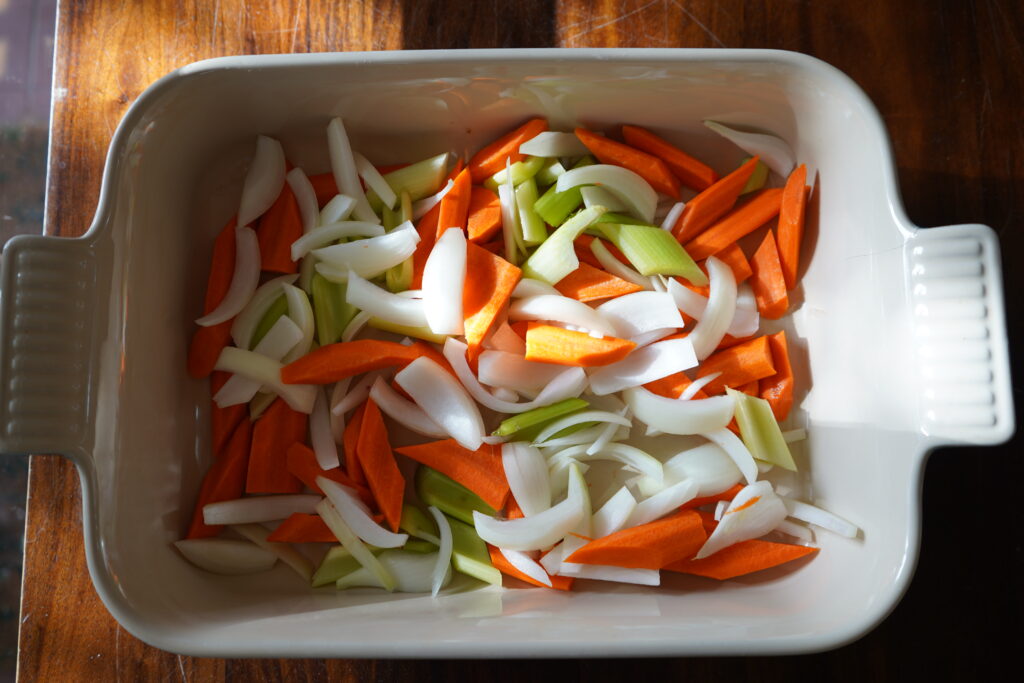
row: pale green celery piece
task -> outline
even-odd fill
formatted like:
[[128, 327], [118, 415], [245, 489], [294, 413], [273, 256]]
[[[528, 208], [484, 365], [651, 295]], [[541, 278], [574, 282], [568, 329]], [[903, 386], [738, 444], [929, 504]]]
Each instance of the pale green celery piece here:
[[486, 544], [477, 534], [473, 526], [449, 517], [449, 523], [451, 527], [453, 544], [452, 557], [452, 564], [455, 570], [459, 572], [493, 585], [501, 586], [502, 582], [502, 574], [492, 565]]
[[413, 220], [413, 216], [412, 199], [408, 191], [404, 191], [400, 193], [400, 201], [399, 205], [400, 209], [399, 219], [399, 223]]
[[596, 221], [596, 225], [591, 228], [591, 231], [599, 231], [602, 227], [598, 224], [607, 223], [611, 223], [625, 225], [639, 225], [643, 226], [656, 227], [637, 218], [623, 214], [612, 212], [607, 212]]
[[343, 546], [338, 545], [331, 548], [327, 553], [312, 578], [312, 585], [314, 588], [336, 583], [338, 579], [359, 569], [361, 565]]
[[421, 554], [433, 553], [438, 550], [438, 546], [429, 541], [418, 539], [410, 539], [402, 546], [402, 550], [414, 553]]
[[263, 338], [280, 318], [282, 316], [287, 314], [288, 308], [286, 297], [282, 294], [271, 304], [255, 328], [250, 341], [249, 348], [254, 348]]
[[[448, 153], [446, 152], [382, 175], [397, 195], [407, 191], [411, 200], [418, 200], [436, 192], [440, 189], [447, 171]], [[370, 190], [365, 194], [372, 208], [379, 212], [383, 204], [375, 192]]]
[[470, 490], [434, 469], [420, 465], [415, 476], [416, 490], [422, 502], [436, 507], [450, 517], [454, 517], [470, 524], [474, 521], [471, 513], [475, 510], [492, 517], [498, 513]]
[[599, 227], [605, 237], [621, 251], [641, 275], [648, 276], [657, 274], [669, 276], [682, 276], [699, 287], [708, 284], [707, 277], [670, 232], [655, 227], [640, 225], [627, 225], [611, 223], [600, 223]]
[[[526, 157], [523, 161], [519, 161], [512, 164], [510, 168], [513, 186], [516, 186], [537, 174], [545, 164], [546, 160], [544, 157]], [[484, 181], [484, 186], [496, 192], [499, 185], [506, 182], [508, 178], [508, 173], [503, 169]]]
[[399, 216], [398, 212], [382, 204], [381, 217], [382, 215], [382, 224], [386, 232], [389, 232], [400, 224]]
[[271, 392], [258, 392], [249, 403], [249, 408], [250, 420], [254, 421], [257, 420], [277, 397], [277, 395]]
[[407, 336], [443, 345], [447, 338], [445, 335], [439, 335], [434, 333], [427, 327], [414, 327], [397, 324], [375, 317], [371, 317], [367, 323], [370, 327], [400, 335]]
[[538, 198], [537, 187], [533, 178], [529, 178], [518, 186], [515, 190], [516, 202], [518, 208], [524, 243], [528, 245], [536, 245], [541, 243], [547, 238], [548, 234], [544, 220], [538, 215], [534, 208]]
[[560, 226], [568, 216], [583, 204], [582, 194], [579, 186], [560, 192], [555, 191], [556, 186], [552, 184], [537, 200], [534, 205], [534, 211], [547, 223], [554, 226]]
[[312, 254], [308, 254], [306, 257], [302, 258], [299, 268], [299, 276], [298, 285], [308, 296], [312, 296], [312, 282], [313, 276], [316, 272], [315, 267], [317, 260]]
[[[740, 194], [746, 194], [763, 188], [767, 181], [769, 173], [768, 167], [759, 159], [752, 174], [743, 188]], [[753, 157], [746, 157], [741, 163], [741, 165], [746, 163]]]
[[769, 403], [764, 399], [727, 388], [727, 393], [735, 399], [735, 417], [741, 433], [742, 440], [755, 459], [770, 463], [791, 471], [796, 471], [796, 465]]
[[429, 541], [439, 540], [437, 525], [434, 519], [418, 508], [409, 504], [404, 504], [403, 507], [399, 526], [401, 530], [418, 539]]
[[566, 172], [565, 168], [559, 160], [550, 158], [540, 170], [535, 177], [536, 182], [539, 187], [547, 186], [556, 182], [558, 177]]
[[598, 218], [606, 211], [603, 206], [593, 206], [580, 211], [566, 221], [559, 227], [536, 249], [523, 266], [523, 276], [539, 280], [554, 285], [579, 266], [575, 255], [573, 241]]
[[554, 420], [584, 409], [590, 404], [581, 398], [570, 398], [549, 405], [537, 408], [515, 415], [504, 420], [492, 434], [496, 436], [507, 437], [515, 441], [532, 441], [546, 425]]
[[394, 293], [405, 291], [410, 289], [412, 282], [414, 269], [413, 258], [411, 257], [401, 263], [387, 270], [385, 276], [385, 283], [388, 290]]
[[322, 346], [339, 341], [345, 328], [357, 313], [357, 309], [346, 301], [347, 283], [333, 283], [319, 274], [315, 273], [311, 282], [313, 308], [318, 342]]
[[573, 169], [580, 168], [596, 164], [597, 160], [593, 156], [589, 155], [584, 156], [579, 158], [576, 162], [572, 167]]

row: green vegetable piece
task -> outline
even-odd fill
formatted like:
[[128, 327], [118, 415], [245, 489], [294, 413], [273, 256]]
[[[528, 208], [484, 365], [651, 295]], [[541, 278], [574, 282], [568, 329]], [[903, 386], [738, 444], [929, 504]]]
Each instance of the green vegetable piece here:
[[387, 232], [389, 232], [399, 225], [400, 221], [400, 217], [398, 212], [386, 206], [382, 205], [382, 209], [381, 213], [382, 217], [382, 225]]
[[539, 244], [547, 238], [548, 234], [544, 220], [533, 210], [538, 198], [537, 187], [534, 179], [530, 178], [519, 185], [515, 190], [516, 202], [518, 208], [524, 243], [529, 246]]
[[[446, 152], [382, 175], [394, 192], [400, 195], [403, 191], [408, 193], [411, 200], [418, 200], [436, 192], [440, 189], [447, 171], [448, 153]], [[379, 211], [383, 207], [383, 203], [374, 191], [370, 190], [365, 194], [371, 206], [375, 211]]]
[[591, 230], [596, 231], [600, 231], [602, 227], [600, 224], [605, 223], [609, 223], [627, 225], [637, 225], [653, 227], [657, 227], [645, 222], [640, 219], [620, 213], [608, 212], [603, 215], [595, 222], [596, 224]]
[[347, 284], [331, 282], [318, 273], [314, 273], [312, 280], [312, 298], [318, 343], [322, 346], [339, 341], [345, 328], [356, 315], [357, 309], [346, 301]]
[[318, 587], [335, 583], [338, 579], [359, 569], [361, 565], [342, 545], [332, 547], [325, 556], [312, 578], [312, 587]]
[[[746, 194], [763, 188], [767, 181], [769, 173], [768, 167], [759, 159], [753, 172], [740, 194]], [[743, 160], [741, 165], [746, 163], [753, 157], [748, 157]]]
[[250, 420], [254, 421], [259, 418], [277, 397], [277, 395], [271, 392], [258, 392], [249, 403]]
[[311, 253], [300, 260], [298, 285], [308, 296], [312, 296], [312, 280], [313, 276], [316, 272], [315, 267], [317, 260]]
[[421, 501], [427, 505], [433, 505], [448, 515], [472, 524], [473, 520], [472, 513], [475, 510], [493, 517], [497, 512], [470, 490], [432, 468], [422, 466], [417, 469], [415, 477], [416, 490]]
[[282, 315], [286, 315], [288, 311], [288, 304], [285, 295], [283, 294], [276, 298], [271, 304], [255, 328], [249, 346], [250, 349], [257, 345], [269, 331]]
[[512, 416], [503, 421], [492, 434], [496, 436], [508, 437], [516, 441], [531, 441], [542, 431], [545, 426], [554, 420], [579, 411], [587, 407], [589, 403], [581, 398], [569, 398], [550, 405], [537, 408]]
[[650, 226], [601, 223], [600, 228], [605, 237], [621, 251], [640, 274], [646, 276], [658, 274], [669, 276], [681, 276], [698, 286], [705, 285], [708, 281], [706, 276], [670, 232]]
[[572, 168], [575, 169], [597, 164], [597, 160], [593, 156], [589, 155], [585, 155], [577, 160], [577, 161]]
[[559, 160], [555, 159], [549, 159], [537, 174], [535, 177], [538, 187], [542, 187], [550, 185], [556, 182], [558, 177], [566, 172], [565, 168]]
[[412, 199], [408, 191], [402, 191], [400, 195], [399, 211], [400, 209], [399, 220], [400, 223], [413, 220], [413, 216]]
[[796, 471], [796, 465], [769, 404], [766, 400], [727, 388], [728, 394], [734, 397], [736, 403], [735, 416], [744, 443], [755, 459], [770, 463], [791, 471]]
[[502, 582], [501, 572], [492, 565], [486, 544], [477, 534], [474, 527], [456, 519], [449, 518], [452, 534], [453, 545], [452, 556], [452, 564], [455, 570], [459, 572], [493, 585], [501, 586]]
[[[510, 168], [513, 186], [517, 186], [523, 182], [535, 176], [541, 169], [547, 160], [543, 157], [526, 157], [523, 161], [519, 161], [511, 164]], [[502, 170], [485, 180], [483, 185], [495, 192], [500, 184], [507, 182], [508, 174], [504, 168]]]
[[607, 211], [601, 206], [593, 206], [580, 211], [566, 221], [539, 246], [522, 267], [523, 276], [539, 280], [554, 285], [578, 267], [578, 261], [574, 250], [573, 241], [598, 218]]
[[402, 547], [403, 550], [414, 553], [421, 554], [425, 554], [434, 552], [438, 550], [438, 546], [431, 542], [426, 540], [416, 539], [409, 539]]
[[550, 225], [559, 226], [575, 211], [583, 204], [582, 194], [579, 186], [560, 192], [555, 191], [556, 186], [552, 184], [534, 204], [534, 212]]
[[414, 269], [413, 258], [411, 257], [401, 263], [387, 270], [385, 276], [385, 284], [389, 291], [396, 293], [410, 289], [412, 282]]
[[408, 504], [404, 504], [402, 510], [399, 526], [401, 530], [416, 538], [431, 542], [439, 540], [439, 536], [436, 523], [432, 517], [413, 505]]
[[373, 317], [366, 323], [371, 327], [396, 334], [415, 338], [440, 344], [444, 344], [447, 337], [444, 335], [439, 335], [432, 332], [429, 327], [415, 327], [397, 324], [374, 317]]

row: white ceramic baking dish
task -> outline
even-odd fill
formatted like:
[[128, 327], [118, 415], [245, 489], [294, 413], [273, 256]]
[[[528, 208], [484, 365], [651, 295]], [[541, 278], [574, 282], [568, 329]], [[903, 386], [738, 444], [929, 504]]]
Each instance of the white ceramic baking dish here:
[[[194, 655], [328, 657], [569, 657], [793, 653], [829, 649], [859, 637], [887, 615], [908, 585], [918, 553], [921, 478], [926, 454], [938, 445], [1002, 443], [1014, 431], [997, 241], [991, 229], [976, 224], [919, 230], [902, 213], [887, 135], [876, 110], [850, 79], [824, 63], [792, 52], [716, 50], [505, 50], [327, 54], [224, 58], [187, 66], [158, 81], [133, 104], [113, 138], [94, 224], [83, 238], [20, 237], [9, 242], [2, 258], [0, 451], [61, 453], [75, 461], [81, 475], [86, 548], [91, 577], [108, 608], [131, 633], [160, 648]], [[820, 555], [799, 566], [723, 583], [672, 575], [659, 590], [592, 583], [579, 592], [483, 589], [442, 597], [311, 591], [282, 565], [266, 575], [232, 579], [205, 574], [184, 562], [170, 544], [184, 532], [208, 457], [207, 387], [184, 373], [187, 342], [201, 303], [212, 236], [235, 209], [245, 161], [258, 132], [281, 138], [291, 160], [312, 172], [327, 170], [323, 128], [331, 116], [343, 116], [356, 146], [380, 163], [414, 159], [446, 149], [464, 152], [535, 114], [547, 115], [555, 128], [581, 123], [598, 128], [629, 122], [654, 128], [725, 170], [740, 158], [738, 150], [700, 126], [705, 117], [775, 131], [819, 174], [804, 249], [806, 271], [790, 323], [797, 377], [807, 390], [797, 413], [810, 435], [800, 455], [802, 493], [864, 529], [855, 541], [819, 532]]]

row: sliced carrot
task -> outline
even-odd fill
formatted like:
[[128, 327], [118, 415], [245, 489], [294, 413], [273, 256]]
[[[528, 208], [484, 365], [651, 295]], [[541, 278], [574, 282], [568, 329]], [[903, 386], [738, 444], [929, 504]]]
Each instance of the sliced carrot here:
[[240, 498], [244, 494], [252, 434], [252, 424], [246, 415], [231, 436], [221, 457], [215, 459], [204, 477], [196, 503], [186, 538], [205, 538], [215, 536], [222, 530], [223, 526], [208, 526], [203, 521], [203, 507], [208, 504]]
[[439, 224], [440, 208], [440, 202], [425, 213], [416, 226], [417, 232], [420, 239], [416, 246], [413, 256], [413, 270], [412, 289], [418, 289], [422, 287], [422, 277], [424, 267], [435, 242]]
[[339, 193], [333, 173], [332, 172], [308, 176], [315, 192], [319, 208], [322, 208]]
[[525, 341], [528, 330], [530, 323], [524, 320], [525, 321], [519, 321], [509, 324], [509, 327], [520, 337]]
[[[468, 240], [477, 243], [482, 244], [487, 242], [498, 233], [502, 226], [500, 202], [497, 194], [486, 187], [472, 185], [468, 210], [467, 224]], [[503, 246], [503, 241], [494, 241], [499, 245]]]
[[657, 191], [677, 199], [681, 198], [679, 181], [662, 159], [625, 144], [617, 142], [583, 128], [575, 128], [575, 134], [592, 153], [603, 163], [623, 167], [639, 175]]
[[759, 380], [752, 380], [752, 381], [736, 387], [736, 390], [742, 393], [757, 397], [759, 390]]
[[509, 485], [504, 473], [499, 447], [485, 444], [475, 451], [468, 450], [452, 439], [448, 439], [395, 449], [398, 453], [440, 472], [469, 489], [497, 511], [503, 509], [509, 494]]
[[286, 455], [287, 469], [307, 487], [317, 493], [323, 495], [323, 492], [316, 482], [316, 478], [321, 476], [353, 489], [367, 505], [372, 505], [374, 500], [369, 490], [362, 484], [357, 482], [340, 468], [333, 468], [329, 470], [322, 469], [317, 461], [314, 451], [303, 443], [296, 442], [289, 447]]
[[361, 485], [366, 485], [366, 477], [359, 462], [357, 446], [366, 405], [365, 401], [354, 411], [343, 432], [342, 444], [344, 452], [346, 471], [353, 481]]
[[753, 271], [750, 263], [746, 257], [742, 249], [735, 243], [734, 243], [719, 251], [715, 256], [728, 265], [732, 271], [737, 284], [744, 282], [751, 277]]
[[673, 235], [684, 245], [697, 236], [731, 210], [747, 182], [755, 170], [759, 158], [755, 156], [728, 175], [722, 178], [701, 192], [687, 203], [678, 221], [673, 229]]
[[303, 224], [297, 201], [290, 185], [286, 182], [276, 200], [260, 219], [256, 230], [259, 243], [262, 270], [279, 273], [297, 273], [298, 265], [291, 257], [291, 244], [303, 235]]
[[286, 519], [265, 539], [271, 542], [298, 543], [338, 543], [337, 538], [319, 515], [302, 513], [294, 513]]
[[516, 519], [525, 517], [525, 513], [521, 509], [514, 497], [515, 496], [509, 495], [506, 504], [504, 515], [505, 519]]
[[701, 260], [718, 253], [741, 238], [765, 224], [778, 214], [783, 190], [776, 188], [768, 188], [758, 192], [748, 201], [705, 230], [700, 235], [683, 245], [686, 251], [694, 260]]
[[746, 540], [727, 547], [708, 557], [698, 560], [684, 560], [665, 566], [666, 570], [721, 580], [725, 580], [780, 565], [817, 552], [818, 548], [756, 540]]
[[486, 243], [480, 244], [481, 248], [491, 253], [498, 255], [504, 253], [504, 243], [503, 239], [498, 239]]
[[797, 285], [800, 246], [802, 237], [808, 191], [806, 184], [806, 167], [802, 164], [790, 174], [782, 194], [778, 226], [778, 243], [779, 257], [787, 289], [792, 290]]
[[388, 437], [387, 429], [380, 411], [373, 399], [367, 399], [357, 444], [358, 459], [376, 503], [393, 531], [398, 531], [405, 488], [405, 481], [398, 468]]
[[532, 585], [540, 587], [549, 588], [566, 591], [571, 590], [574, 580], [572, 577], [557, 576], [550, 576], [552, 586], [547, 586], [516, 569], [505, 557], [497, 547], [488, 544], [487, 546], [492, 565], [502, 573], [506, 575]]
[[302, 489], [302, 482], [288, 471], [286, 453], [288, 448], [297, 441], [305, 441], [308, 419], [306, 414], [291, 409], [282, 399], [277, 398], [254, 425], [246, 483], [246, 493], [299, 493]]
[[636, 126], [628, 125], [622, 125], [622, 135], [626, 142], [634, 147], [657, 157], [663, 160], [682, 184], [701, 192], [718, 180], [718, 175], [712, 168], [692, 157], [668, 142], [647, 130]]
[[[204, 315], [215, 310], [229, 289], [235, 266], [235, 233], [236, 221], [233, 217], [220, 232], [214, 243], [204, 302]], [[188, 373], [195, 378], [202, 378], [210, 375], [222, 350], [230, 341], [230, 331], [233, 320], [229, 320], [217, 325], [200, 327], [194, 333], [190, 346], [188, 360]]]
[[505, 168], [507, 158], [514, 164], [525, 157], [519, 151], [520, 145], [538, 134], [547, 130], [548, 126], [547, 121], [542, 118], [535, 118], [527, 122], [518, 128], [500, 137], [477, 152], [470, 160], [467, 165], [474, 183], [478, 184]]
[[470, 204], [472, 186], [469, 171], [464, 168], [456, 177], [451, 188], [440, 201], [439, 206], [438, 224], [436, 228], [435, 238], [439, 239], [444, 232], [450, 228], [456, 227], [466, 231], [468, 215]]
[[643, 289], [638, 285], [613, 275], [604, 270], [595, 267], [582, 261], [578, 268], [558, 282], [554, 287], [563, 295], [583, 302], [587, 302], [611, 298], [640, 291]]
[[[660, 396], [677, 399], [682, 393], [692, 382], [684, 372], [681, 371], [643, 385], [648, 390]], [[698, 399], [707, 398], [707, 394], [702, 389], [697, 391], [693, 398]]]
[[282, 381], [289, 384], [329, 384], [359, 374], [378, 369], [406, 365], [422, 355], [427, 355], [422, 344], [407, 346], [394, 342], [364, 339], [325, 345], [315, 350], [284, 367], [281, 372]]
[[676, 562], [690, 558], [697, 553], [707, 539], [699, 514], [691, 510], [683, 510], [665, 518], [619, 531], [587, 543], [566, 558], [567, 562], [657, 570]]
[[788, 416], [793, 400], [794, 379], [788, 353], [788, 347], [785, 332], [781, 331], [768, 336], [773, 362], [776, 371], [773, 375], [760, 379], [759, 392], [760, 397], [768, 401], [777, 420], [782, 421]]
[[[212, 452], [215, 457], [219, 457], [234, 431], [248, 413], [248, 404], [240, 404], [221, 408], [211, 399], [211, 442]], [[232, 374], [215, 370], [211, 375], [210, 382], [211, 396], [215, 395]]]
[[762, 317], [772, 320], [778, 319], [785, 314], [789, 306], [786, 284], [773, 232], [768, 229], [761, 244], [756, 251], [751, 262], [753, 276], [751, 282], [758, 310]]
[[534, 361], [584, 367], [594, 367], [606, 365], [622, 360], [637, 345], [633, 341], [612, 337], [597, 339], [586, 333], [541, 323], [530, 322], [527, 329], [525, 359]]
[[740, 484], [737, 484], [717, 494], [695, 498], [685, 503], [682, 507], [686, 509], [692, 509], [721, 501], [731, 501], [744, 486]]
[[521, 269], [475, 244], [467, 243], [466, 273], [463, 297], [464, 332], [468, 349], [467, 354], [471, 362], [475, 362], [481, 348], [482, 343], [506, 308], [511, 295], [522, 275]]
[[766, 335], [717, 351], [703, 361], [698, 370], [698, 378], [716, 372], [721, 372], [720, 376], [707, 384], [704, 389], [708, 395], [722, 394], [726, 387], [735, 387], [776, 374], [771, 351]]

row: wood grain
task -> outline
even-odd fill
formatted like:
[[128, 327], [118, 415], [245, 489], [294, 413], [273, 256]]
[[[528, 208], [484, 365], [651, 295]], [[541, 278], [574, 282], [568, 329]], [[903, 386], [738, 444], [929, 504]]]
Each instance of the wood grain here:
[[[229, 54], [415, 48], [555, 46], [752, 47], [798, 50], [819, 57], [848, 73], [873, 98], [891, 133], [907, 212], [920, 225], [984, 221], [1000, 232], [1008, 266], [1024, 247], [1016, 222], [1024, 214], [1019, 189], [1024, 178], [1024, 133], [1019, 122], [1024, 88], [1024, 8], [1016, 1], [965, 2], [916, 0], [899, 2], [685, 0], [476, 2], [395, 0], [356, 2], [197, 0], [118, 2], [70, 0], [59, 5], [47, 218], [48, 233], [80, 235], [95, 210], [105, 149], [124, 110], [149, 83], [173, 68], [199, 59]], [[1017, 506], [1008, 483], [1022, 481], [1021, 462], [1014, 442], [1003, 448], [941, 451], [929, 463], [924, 490], [924, 539], [918, 572], [905, 599], [879, 628], [856, 643], [827, 654], [793, 658], [616, 661], [482, 662], [215, 660], [180, 657], [148, 647], [119, 628], [96, 597], [86, 570], [82, 546], [79, 484], [72, 466], [52, 456], [33, 457], [29, 492], [19, 674], [24, 680], [190, 680], [420, 681], [557, 679], [798, 680], [815, 676], [835, 681], [904, 680], [912, 673], [944, 680], [979, 680], [1000, 672], [1015, 644], [1011, 639], [1020, 612], [1022, 563]], [[1011, 340], [1020, 338], [1022, 310], [1012, 294], [1024, 289], [1020, 268], [1006, 269]]]

